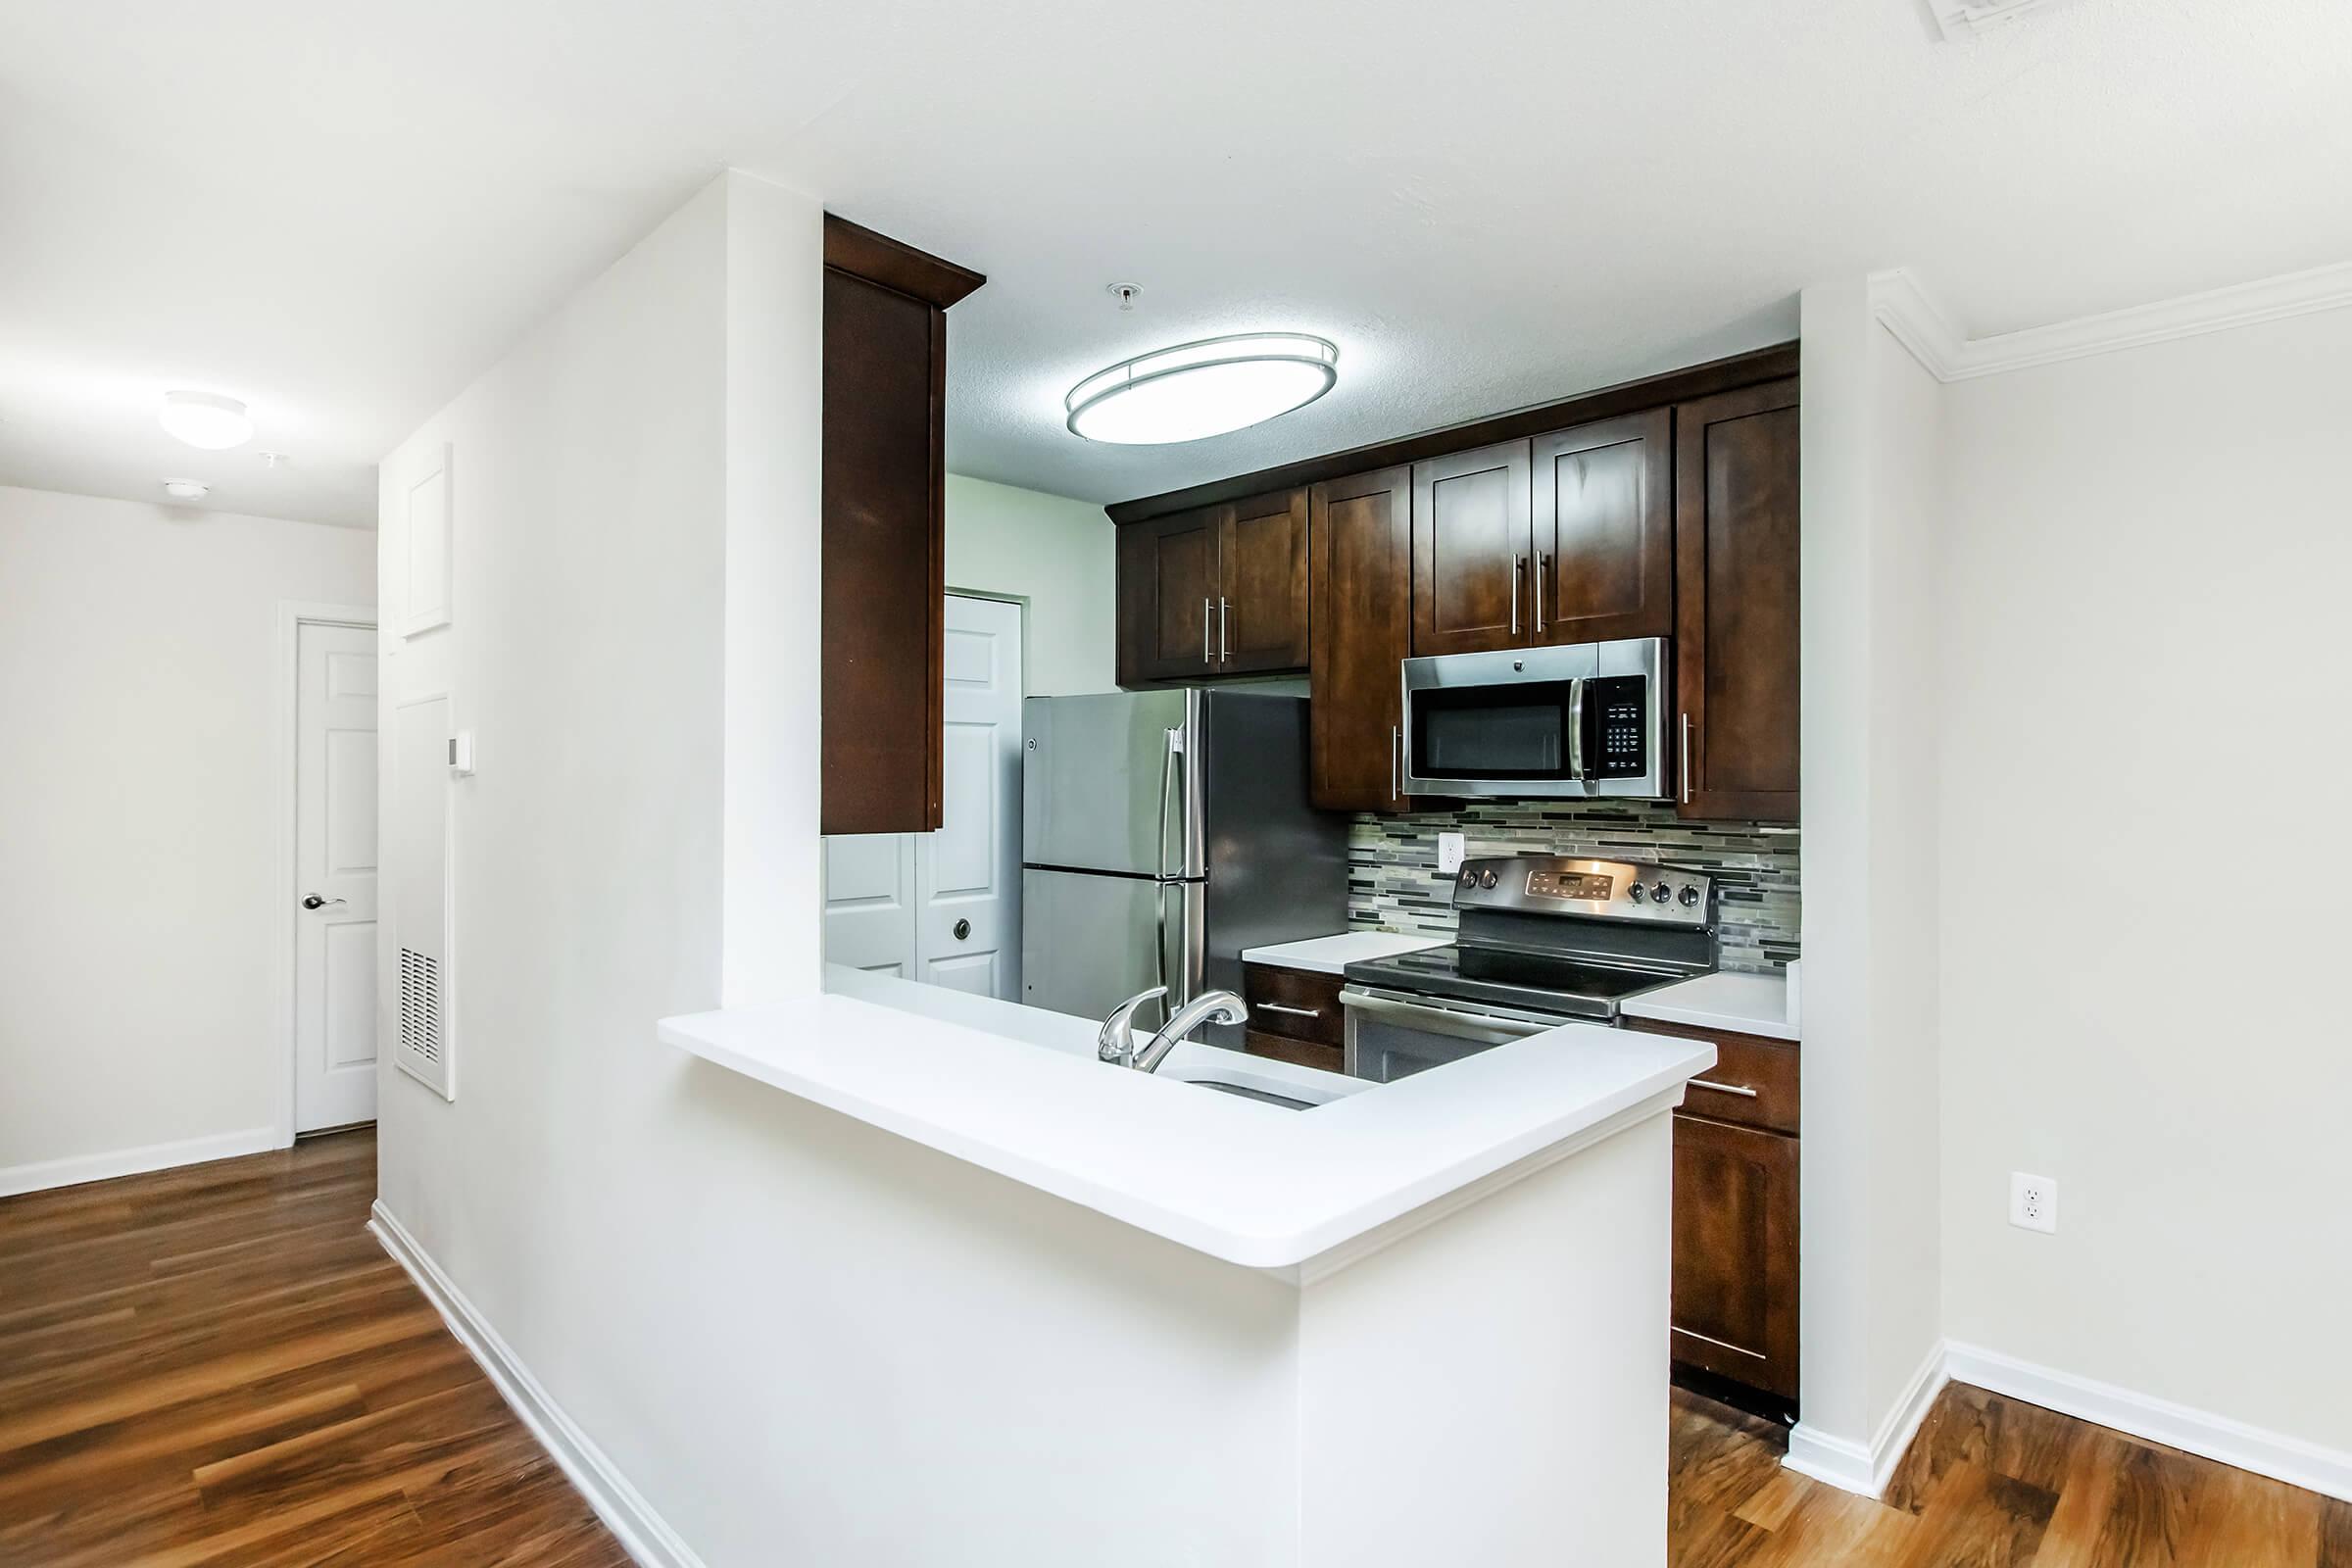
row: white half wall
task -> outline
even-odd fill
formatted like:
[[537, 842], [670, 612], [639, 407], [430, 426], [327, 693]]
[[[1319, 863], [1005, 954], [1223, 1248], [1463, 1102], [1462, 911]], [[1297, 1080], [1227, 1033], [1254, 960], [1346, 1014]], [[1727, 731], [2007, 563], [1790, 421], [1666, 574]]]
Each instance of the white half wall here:
[[273, 835], [276, 604], [285, 600], [362, 605], [374, 601], [375, 536], [361, 530], [0, 486], [0, 929], [7, 944], [0, 997], [0, 1194], [270, 1148], [290, 1061], [279, 1026], [275, 942], [286, 929]]
[[950, 473], [946, 486], [946, 574], [949, 587], [1027, 601], [1025, 664], [1027, 695], [1070, 695], [1115, 691], [1115, 531], [1102, 506]]
[[1941, 1341], [1938, 1320], [1935, 728], [1930, 694], [1936, 661], [1931, 572], [1940, 455], [1940, 388], [1874, 319], [1867, 283], [1859, 277], [1803, 292], [1802, 420], [1804, 1125], [1800, 1178], [1800, 1406], [1790, 1462], [1842, 1486], [1872, 1491], [1886, 1447], [1905, 1440], [1923, 1367]]
[[[2352, 1374], [2328, 1350], [2352, 1294], [2352, 1220], [2346, 1219], [2343, 1114], [2352, 1098], [2341, 896], [2352, 880], [2352, 840], [2342, 822], [2352, 765], [2345, 597], [2352, 580], [2352, 513], [2342, 469], [2352, 419], [2352, 311], [2340, 309], [1955, 382], [1943, 389], [1949, 445], [1937, 609], [1948, 653], [1941, 678], [1942, 1310], [1949, 1338], [1986, 1353], [2202, 1411], [2330, 1450], [2352, 1475]], [[2060, 1230], [2036, 1235], [2005, 1223], [2010, 1171], [2058, 1180]]]

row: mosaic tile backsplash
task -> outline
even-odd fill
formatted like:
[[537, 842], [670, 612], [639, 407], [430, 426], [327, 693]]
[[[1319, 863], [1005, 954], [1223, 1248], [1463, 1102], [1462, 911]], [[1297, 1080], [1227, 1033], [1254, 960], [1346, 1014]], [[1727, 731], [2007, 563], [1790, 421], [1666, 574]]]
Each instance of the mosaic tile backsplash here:
[[1720, 963], [1726, 970], [1772, 971], [1800, 956], [1799, 836], [1793, 827], [1735, 822], [1686, 823], [1669, 804], [1596, 801], [1551, 803], [1516, 801], [1468, 805], [1455, 811], [1389, 816], [1358, 815], [1349, 827], [1349, 927], [1451, 936], [1455, 923], [1450, 902], [1450, 879], [1437, 871], [1438, 833], [1461, 830], [1470, 857], [1543, 853], [1655, 861], [1706, 871], [1716, 881]]

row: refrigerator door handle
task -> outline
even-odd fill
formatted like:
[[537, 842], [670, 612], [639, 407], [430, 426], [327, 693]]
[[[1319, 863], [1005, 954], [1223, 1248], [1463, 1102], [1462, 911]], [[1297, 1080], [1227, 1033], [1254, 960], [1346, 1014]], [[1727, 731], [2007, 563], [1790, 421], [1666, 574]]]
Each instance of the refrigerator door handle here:
[[1163, 880], [1155, 886], [1155, 903], [1157, 925], [1154, 954], [1157, 983], [1160, 991], [1161, 1022], [1165, 1022], [1179, 1004], [1169, 995], [1167, 960], [1167, 899], [1169, 884]]
[[1165, 746], [1161, 770], [1157, 836], [1155, 844], [1155, 871], [1162, 880], [1171, 874], [1168, 864], [1167, 846], [1169, 820], [1181, 749], [1180, 730], [1171, 727], [1164, 734]]

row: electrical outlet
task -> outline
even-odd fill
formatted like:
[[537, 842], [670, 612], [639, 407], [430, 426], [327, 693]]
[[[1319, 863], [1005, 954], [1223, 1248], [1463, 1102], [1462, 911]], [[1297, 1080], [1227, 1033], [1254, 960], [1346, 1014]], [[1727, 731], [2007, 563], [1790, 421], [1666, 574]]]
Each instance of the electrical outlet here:
[[2047, 1233], [2055, 1233], [2058, 1227], [2058, 1184], [2053, 1178], [2013, 1171], [2011, 1180], [2009, 1221], [2015, 1227]]
[[1440, 832], [1438, 839], [1438, 869], [1446, 874], [1458, 871], [1465, 857], [1465, 837], [1461, 832]]

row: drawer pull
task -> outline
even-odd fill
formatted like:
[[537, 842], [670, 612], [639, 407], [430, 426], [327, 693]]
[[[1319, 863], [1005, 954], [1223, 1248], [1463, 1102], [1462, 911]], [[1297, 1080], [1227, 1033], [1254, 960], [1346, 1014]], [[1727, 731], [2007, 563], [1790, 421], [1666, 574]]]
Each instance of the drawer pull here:
[[1309, 1018], [1320, 1018], [1320, 1008], [1304, 1008], [1291, 1005], [1267, 1002], [1255, 1004], [1255, 1010], [1262, 1012], [1274, 1012]]
[[1718, 1083], [1694, 1078], [1688, 1081], [1690, 1087], [1718, 1092], [1752, 1099], [1759, 1098], [1759, 1091], [1752, 1087]]

